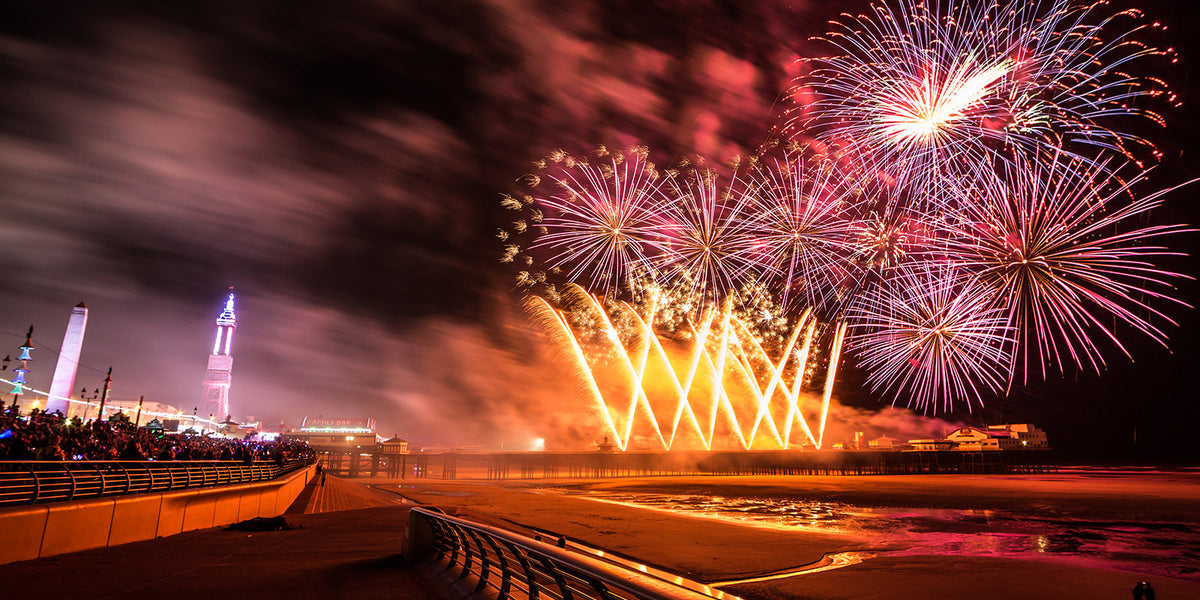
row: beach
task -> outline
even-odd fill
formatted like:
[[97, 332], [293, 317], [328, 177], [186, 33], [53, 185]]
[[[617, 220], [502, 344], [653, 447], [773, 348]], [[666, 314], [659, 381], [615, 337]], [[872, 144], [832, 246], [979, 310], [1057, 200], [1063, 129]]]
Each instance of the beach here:
[[[1128, 598], [1136, 581], [1151, 581], [1161, 598], [1200, 599], [1200, 559], [1194, 537], [1200, 521], [1200, 474], [1090, 472], [1040, 475], [939, 475], [847, 477], [655, 477], [584, 481], [578, 480], [507, 482], [418, 480], [366, 483], [412, 500], [525, 533], [556, 535], [706, 584], [770, 577], [763, 581], [723, 584], [720, 589], [750, 600], [784, 598], [826, 599], [877, 598], [895, 600], [968, 597], [977, 600], [1021, 598]], [[827, 568], [835, 557], [849, 558], [845, 567]]]

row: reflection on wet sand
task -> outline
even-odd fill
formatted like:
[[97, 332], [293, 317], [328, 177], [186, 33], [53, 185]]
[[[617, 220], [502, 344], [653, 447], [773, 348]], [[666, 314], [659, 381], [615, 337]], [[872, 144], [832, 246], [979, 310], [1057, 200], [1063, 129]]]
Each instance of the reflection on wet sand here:
[[1020, 511], [905, 507], [869, 507], [791, 497], [759, 498], [681, 494], [592, 492], [590, 499], [761, 526], [843, 535], [861, 539], [865, 552], [842, 553], [836, 560], [826, 556], [828, 564], [809, 567], [742, 580], [712, 584], [727, 585], [796, 576], [855, 564], [875, 556], [982, 556], [1025, 559], [1038, 557], [1099, 563], [1111, 567], [1200, 581], [1200, 531], [1186, 523], [1113, 521], [1075, 518], [1061, 512], [1050, 514]]

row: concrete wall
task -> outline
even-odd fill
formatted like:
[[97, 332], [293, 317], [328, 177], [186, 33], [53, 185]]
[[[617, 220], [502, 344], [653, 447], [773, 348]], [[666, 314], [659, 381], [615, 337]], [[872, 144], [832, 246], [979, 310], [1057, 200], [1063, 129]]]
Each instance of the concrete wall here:
[[314, 465], [276, 480], [258, 483], [105, 498], [0, 509], [0, 564], [162, 537], [193, 530], [222, 526], [257, 517], [273, 517], [283, 514], [315, 474]]

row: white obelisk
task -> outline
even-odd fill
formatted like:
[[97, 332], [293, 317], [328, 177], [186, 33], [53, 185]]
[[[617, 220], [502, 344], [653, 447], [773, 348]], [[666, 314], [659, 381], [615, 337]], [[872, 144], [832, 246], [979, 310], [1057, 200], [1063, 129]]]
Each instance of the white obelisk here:
[[64, 337], [50, 388], [46, 408], [46, 412], [60, 411], [65, 417], [69, 411], [69, 404], [68, 400], [74, 387], [86, 326], [88, 310], [84, 303], [80, 302], [72, 311]]

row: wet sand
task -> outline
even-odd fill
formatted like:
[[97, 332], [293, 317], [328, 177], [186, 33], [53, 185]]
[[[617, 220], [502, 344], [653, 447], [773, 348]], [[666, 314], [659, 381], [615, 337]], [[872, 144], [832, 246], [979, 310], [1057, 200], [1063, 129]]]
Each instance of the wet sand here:
[[1138, 580], [1152, 581], [1160, 599], [1200, 599], [1200, 576], [1167, 577], [1136, 564], [1094, 559], [1086, 554], [1006, 556], [925, 554], [921, 547], [905, 548], [910, 541], [875, 532], [834, 533], [713, 518], [597, 501], [586, 495], [637, 494], [681, 494], [746, 498], [790, 498], [843, 503], [854, 506], [997, 511], [1039, 519], [1131, 527], [1152, 522], [1193, 529], [1200, 526], [1200, 475], [1099, 473], [1032, 476], [712, 477], [635, 478], [584, 482], [458, 482], [427, 480], [380, 485], [422, 503], [457, 508], [471, 516], [513, 528], [553, 532], [704, 583], [745, 579], [817, 563], [827, 554], [854, 551], [875, 555], [860, 563], [826, 571], [722, 588], [749, 599], [800, 598], [818, 600], [877, 598], [895, 600], [966, 597], [975, 600], [1026, 598], [1130, 598], [1130, 589]]

